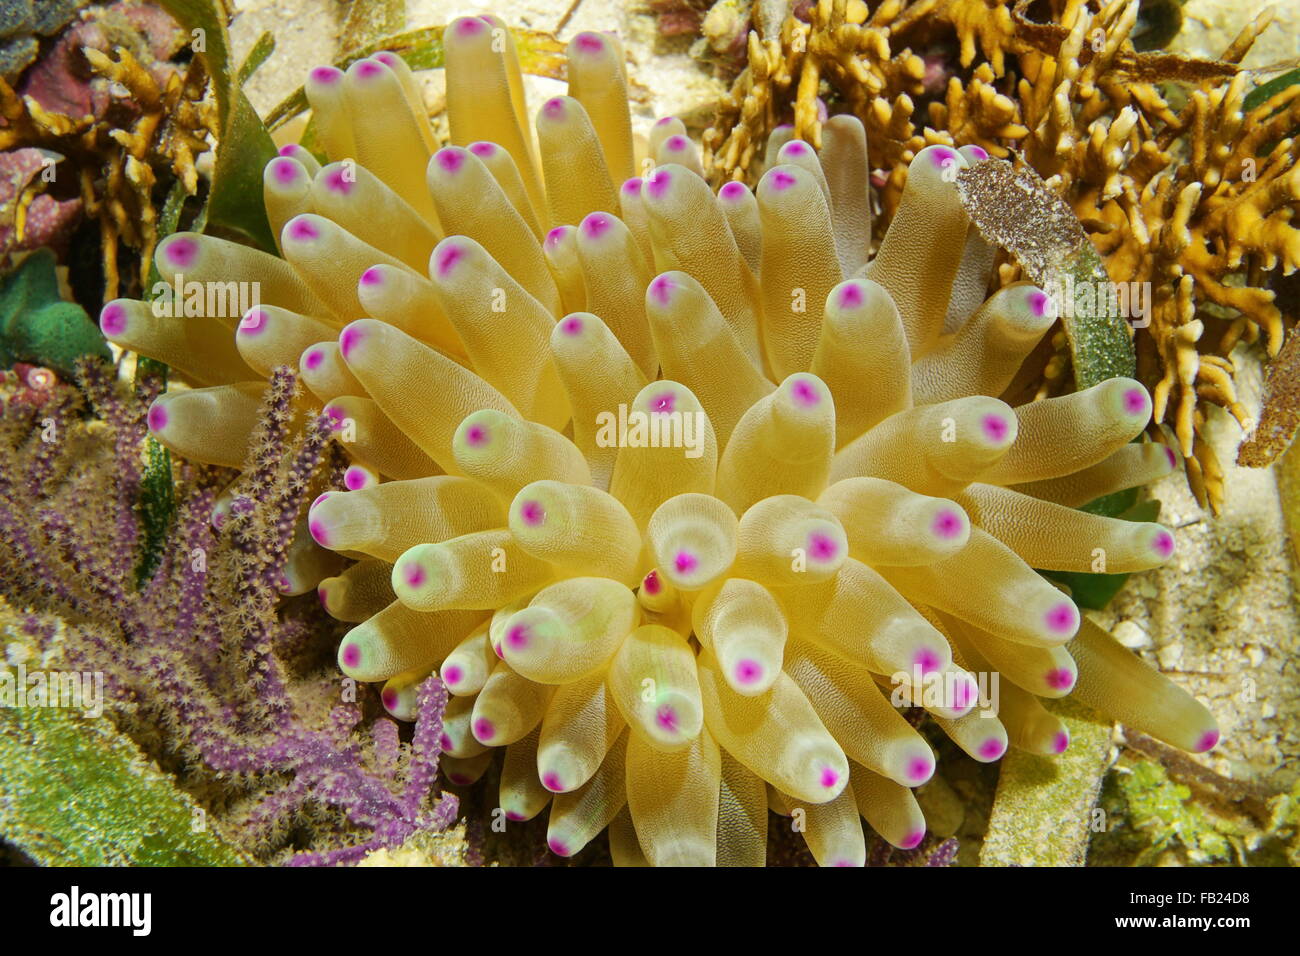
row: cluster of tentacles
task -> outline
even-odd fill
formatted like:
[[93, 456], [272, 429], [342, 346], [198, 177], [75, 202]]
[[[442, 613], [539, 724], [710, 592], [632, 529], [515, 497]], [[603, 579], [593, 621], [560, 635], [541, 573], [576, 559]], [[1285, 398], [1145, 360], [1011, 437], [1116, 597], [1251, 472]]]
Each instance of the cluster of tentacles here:
[[445, 32], [450, 147], [436, 148], [406, 64], [389, 53], [312, 73], [306, 86], [328, 166], [292, 145], [266, 167], [265, 197], [282, 258], [192, 233], [166, 239], [155, 258], [164, 277], [207, 284], [259, 281], [262, 304], [244, 315], [161, 318], [148, 302], [109, 303], [101, 325], [120, 346], [167, 361], [202, 387], [165, 394], [149, 413], [153, 434], [177, 454], [237, 466], [268, 370], [289, 363], [339, 424], [338, 438], [353, 457], [347, 491], [322, 494], [304, 518], [283, 590], [318, 592], [333, 616], [356, 624], [338, 648], [341, 670], [360, 681], [382, 682], [385, 706], [409, 720], [418, 682], [436, 670], [451, 692], [443, 743], [452, 780], [473, 782], [504, 747], [499, 806], [514, 821], [548, 811], [551, 849], [573, 855], [607, 827], [617, 863], [762, 864], [769, 807], [803, 814], [806, 842], [821, 864], [864, 863], [863, 817], [890, 844], [913, 848], [926, 830], [913, 790], [935, 771], [934, 752], [896, 705], [917, 704], [974, 760], [996, 761], [1010, 745], [1050, 756], [1069, 746], [1065, 725], [1040, 701], [1071, 693], [1113, 717], [1190, 751], [1211, 749], [1219, 735], [1208, 711], [1081, 616], [1071, 599], [1033, 570], [1136, 572], [1167, 560], [1175, 542], [1166, 528], [1093, 516], [1076, 506], [1170, 473], [1174, 453], [1139, 437], [1152, 412], [1148, 393], [1131, 379], [1013, 408], [997, 399], [1051, 323], [1048, 297], [1024, 283], [985, 297], [988, 263], [962, 257], [968, 222], [954, 194], [954, 170], [988, 158], [977, 148], [928, 147], [915, 158], [894, 223], [870, 262], [869, 170], [862, 124], [848, 116], [829, 122], [821, 151], [789, 141], [754, 192], [735, 182], [713, 194], [678, 120], [660, 121], [648, 146], [654, 172], [636, 179], [621, 47], [611, 35], [582, 33], [569, 44], [569, 93], [542, 104], [530, 136], [518, 63], [500, 20], [458, 19]]

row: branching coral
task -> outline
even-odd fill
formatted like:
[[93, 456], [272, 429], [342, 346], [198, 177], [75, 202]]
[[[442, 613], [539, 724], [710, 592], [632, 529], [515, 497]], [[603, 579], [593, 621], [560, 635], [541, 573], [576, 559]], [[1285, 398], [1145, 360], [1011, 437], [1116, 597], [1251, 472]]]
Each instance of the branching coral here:
[[309, 603], [277, 607], [295, 517], [329, 447], [329, 422], [317, 419], [298, 440], [288, 430], [295, 383], [287, 368], [275, 373], [270, 400], [261, 410], [248, 467], [231, 492], [220, 532], [212, 527], [213, 502], [226, 471], [192, 466], [176, 490], [181, 507], [153, 576], [137, 589], [134, 570], [147, 541], [139, 511], [146, 405], [160, 385], [146, 378], [138, 395], [121, 395], [103, 366], [90, 366], [82, 380], [100, 420], [82, 421], [84, 398], [71, 386], [7, 392], [0, 439], [0, 599], [8, 608], [6, 667], [26, 661], [27, 667], [104, 673], [107, 712], [209, 807], [214, 828], [259, 859], [289, 858], [298, 863], [356, 862], [375, 847], [397, 847], [413, 834], [436, 831], [454, 819], [457, 803], [451, 795], [431, 803], [446, 692], [436, 679], [412, 689], [410, 714], [417, 721], [409, 749], [400, 742], [396, 722], [372, 714], [378, 708], [314, 664], [313, 639], [321, 633], [321, 614]]
[[[266, 167], [266, 209], [279, 231], [283, 259], [199, 234], [169, 236], [155, 256], [161, 274], [210, 283], [259, 282], [264, 304], [247, 311], [168, 320], [147, 302], [109, 302], [101, 326], [118, 345], [166, 360], [206, 387], [163, 395], [149, 411], [152, 432], [178, 455], [230, 465], [244, 458], [261, 374], [295, 361], [353, 459], [349, 491], [323, 493], [308, 514], [311, 537], [356, 562], [336, 576], [290, 559], [296, 589], [315, 582], [328, 611], [354, 626], [338, 646], [339, 667], [358, 681], [383, 682], [385, 707], [409, 717], [412, 687], [436, 669], [451, 692], [442, 739], [452, 780], [474, 781], [502, 747], [500, 806], [510, 820], [532, 819], [550, 804], [549, 846], [567, 857], [608, 828], [615, 862], [761, 864], [768, 807], [805, 818], [804, 838], [820, 864], [865, 862], [862, 817], [894, 847], [915, 848], [926, 829], [911, 789], [931, 778], [936, 756], [896, 707], [915, 703], [975, 760], [996, 761], [1010, 744], [1049, 756], [1069, 746], [1063, 723], [1040, 701], [1069, 694], [1192, 752], [1213, 748], [1219, 734], [1208, 711], [1081, 616], [1071, 600], [1031, 569], [1136, 571], [1163, 563], [1175, 546], [1167, 529], [1086, 514], [1073, 506], [1171, 472], [1172, 451], [1137, 439], [1151, 416], [1148, 392], [1130, 378], [1013, 408], [997, 399], [1052, 321], [1043, 291], [1017, 283], [984, 300], [989, 259], [962, 257], [968, 225], [952, 180], [984, 150], [929, 147], [915, 156], [891, 228], [870, 262], [869, 173], [864, 126], [848, 116], [829, 123], [820, 154], [803, 141], [787, 142], [754, 193], [735, 182], [714, 195], [678, 122], [657, 124], [649, 150], [666, 163], [635, 179], [621, 48], [611, 35], [582, 33], [569, 42], [569, 95], [546, 100], [529, 135], [516, 58], [498, 19], [458, 19], [444, 32], [451, 145], [438, 150], [418, 112], [406, 64], [389, 54], [312, 72], [307, 88], [328, 166], [293, 145]], [[998, 702], [980, 707], [980, 682], [998, 672]]]
[[[1245, 29], [1215, 63], [1136, 53], [1130, 40], [1138, 15], [1138, 0], [1114, 0], [1099, 6], [1071, 0], [1050, 4], [1052, 22], [1031, 22], [1024, 2], [993, 0], [881, 3], [863, 24], [854, 23], [845, 0], [823, 0], [809, 8], [806, 22], [792, 17], [772, 36], [751, 35], [750, 61], [705, 138], [707, 168], [723, 176], [745, 177], [793, 136], [819, 144], [827, 107], [850, 112], [863, 120], [882, 187], [880, 201], [886, 222], [896, 208], [911, 158], [926, 145], [971, 143], [1031, 165], [1070, 202], [1102, 254], [1111, 282], [1147, 284], [1151, 309], [1135, 323], [1140, 378], [1153, 386], [1155, 427], [1166, 421], [1174, 428], [1196, 498], [1217, 511], [1223, 500], [1223, 471], [1203, 433], [1207, 403], [1227, 409], [1249, 434], [1253, 424], [1237, 397], [1230, 354], [1236, 344], [1261, 339], [1271, 357], [1281, 348], [1284, 323], [1269, 282], [1274, 269], [1289, 274], [1300, 261], [1300, 235], [1290, 223], [1300, 191], [1300, 144], [1290, 135], [1300, 123], [1300, 88], [1292, 86], [1247, 109], [1247, 76], [1235, 68], [1272, 19], [1267, 11]], [[1044, 363], [1039, 395], [1057, 394], [1070, 387], [1070, 357], [1059, 350]], [[1019, 274], [1010, 262], [1001, 269], [1000, 283], [1014, 281]], [[793, 125], [776, 125], [791, 108]]]

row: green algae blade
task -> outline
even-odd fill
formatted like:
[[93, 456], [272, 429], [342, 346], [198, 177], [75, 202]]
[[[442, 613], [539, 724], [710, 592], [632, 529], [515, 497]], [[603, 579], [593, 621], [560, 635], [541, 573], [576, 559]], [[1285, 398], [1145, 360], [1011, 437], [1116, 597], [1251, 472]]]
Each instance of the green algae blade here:
[[1071, 736], [1070, 747], [1060, 757], [1046, 758], [1012, 748], [1002, 760], [999, 781], [980, 858], [980, 866], [1083, 866], [1092, 833], [1105, 826], [1105, 817], [1096, 807], [1111, 748], [1111, 724], [1083, 705], [1066, 698], [1045, 705], [1065, 723]]
[[1136, 360], [1130, 328], [1110, 292], [1115, 289], [1096, 250], [1069, 206], [1029, 167], [1016, 167], [1007, 161], [987, 160], [961, 170], [957, 177], [958, 194], [968, 215], [986, 240], [1011, 252], [1030, 280], [1049, 293], [1060, 309], [1062, 324], [1069, 341], [1077, 390], [1083, 390], [1115, 376], [1134, 377]]
[[203, 825], [204, 812], [144, 755], [133, 742], [118, 732], [107, 717], [83, 718], [75, 711], [50, 707], [4, 707], [0, 709], [0, 834], [38, 864], [50, 866], [243, 866], [249, 862]]

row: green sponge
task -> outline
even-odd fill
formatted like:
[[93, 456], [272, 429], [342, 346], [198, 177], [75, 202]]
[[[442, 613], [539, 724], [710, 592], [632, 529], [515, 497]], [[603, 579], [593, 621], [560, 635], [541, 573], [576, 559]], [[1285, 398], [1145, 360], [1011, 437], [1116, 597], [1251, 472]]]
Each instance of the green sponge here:
[[48, 249], [37, 249], [12, 272], [0, 279], [0, 367], [9, 367], [19, 361], [45, 366], [67, 377], [73, 376], [75, 361], [86, 354], [112, 361], [112, 356], [98, 327], [80, 306], [60, 299], [54, 253]]

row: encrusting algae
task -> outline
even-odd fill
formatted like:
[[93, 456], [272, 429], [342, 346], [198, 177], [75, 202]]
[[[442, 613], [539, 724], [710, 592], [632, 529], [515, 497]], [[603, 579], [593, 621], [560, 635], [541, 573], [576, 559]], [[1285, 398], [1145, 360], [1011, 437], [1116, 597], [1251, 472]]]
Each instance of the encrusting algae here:
[[388, 712], [410, 720], [430, 684], [450, 691], [440, 736], [449, 780], [471, 784], [504, 748], [498, 804], [510, 820], [529, 820], [549, 808], [548, 845], [560, 856], [575, 854], [607, 827], [616, 864], [756, 864], [765, 861], [767, 808], [807, 811], [806, 841], [818, 863], [860, 865], [868, 858], [861, 818], [894, 847], [915, 848], [927, 827], [912, 791], [935, 772], [935, 752], [896, 707], [916, 704], [972, 759], [994, 762], [1011, 746], [1050, 756], [1070, 746], [1063, 723], [1041, 703], [1067, 694], [1188, 752], [1213, 749], [1220, 734], [1209, 711], [1117, 643], [1035, 570], [1129, 572], [1161, 565], [1175, 549], [1169, 529], [1085, 513], [1077, 506], [1171, 473], [1173, 450], [1140, 437], [1153, 413], [1147, 389], [1130, 377], [1012, 407], [999, 399], [1054, 322], [1047, 293], [1025, 282], [987, 294], [993, 261], [963, 254], [969, 227], [954, 175], [993, 160], [979, 145], [917, 149], [873, 258], [869, 131], [852, 115], [835, 116], [813, 139], [784, 141], [754, 191], [732, 182], [714, 193], [679, 120], [660, 121], [649, 142], [654, 171], [636, 178], [622, 49], [614, 36], [582, 32], [569, 42], [569, 95], [549, 98], [529, 123], [515, 50], [500, 19], [467, 16], [444, 31], [450, 146], [435, 142], [406, 63], [389, 53], [311, 72], [306, 88], [328, 164], [291, 145], [265, 167], [265, 200], [281, 256], [189, 232], [162, 241], [154, 259], [164, 281], [259, 282], [263, 305], [176, 318], [135, 300], [109, 302], [100, 325], [117, 345], [166, 362], [195, 388], [168, 391], [148, 411], [149, 431], [175, 454], [194, 462], [241, 467], [267, 378], [298, 368], [312, 398], [283, 405], [284, 428], [321, 403], [351, 461], [344, 491], [328, 491], [298, 515], [280, 593], [317, 591], [332, 616], [355, 625], [338, 646], [338, 667], [355, 680], [380, 683]]

